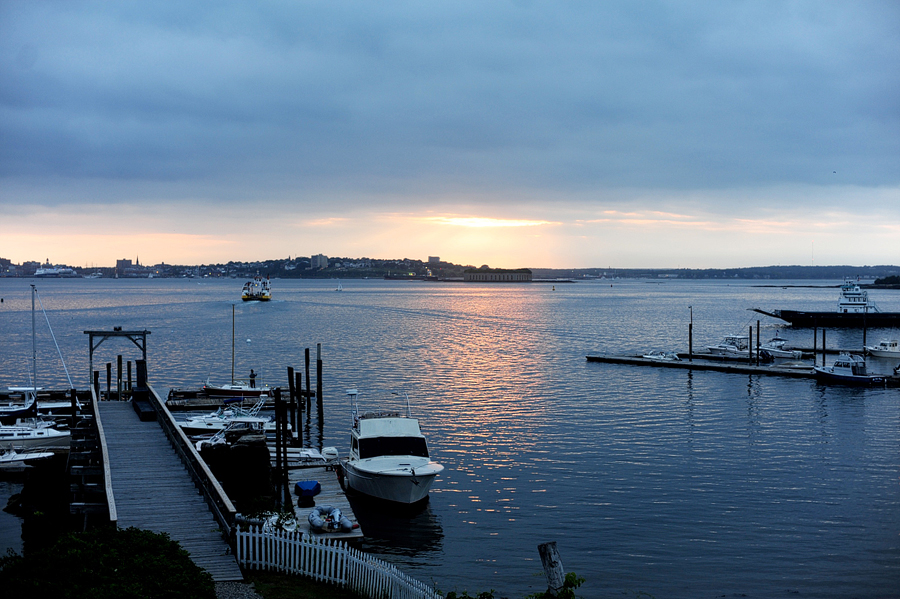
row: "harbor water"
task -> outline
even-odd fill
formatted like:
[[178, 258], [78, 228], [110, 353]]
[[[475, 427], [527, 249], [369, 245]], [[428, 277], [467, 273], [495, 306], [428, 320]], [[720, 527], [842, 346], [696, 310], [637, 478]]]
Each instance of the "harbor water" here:
[[[352, 280], [336, 281], [273, 280], [273, 301], [240, 303], [241, 280], [198, 279], [0, 280], [0, 387], [29, 384], [32, 368], [31, 282], [35, 284], [76, 387], [89, 387], [87, 330], [147, 330], [149, 381], [162, 395], [170, 388], [231, 381], [233, 307], [235, 372], [240, 378], [254, 369], [262, 383], [287, 387], [287, 366], [302, 369], [304, 349], [322, 346], [325, 425], [306, 440], [348, 452], [350, 416], [344, 389], [359, 388], [361, 405], [391, 390], [407, 391], [435, 460], [447, 467], [434, 484], [428, 504], [414, 513], [385, 511], [378, 506], [354, 505], [367, 536], [362, 547], [444, 592], [496, 590], [496, 596], [515, 598], [547, 588], [536, 546], [556, 540], [565, 570], [586, 578], [578, 593], [585, 597], [886, 597], [900, 594], [900, 390], [823, 386], [812, 380], [589, 363], [586, 355], [687, 351], [691, 317], [695, 352], [760, 323], [764, 342], [778, 331], [794, 346], [813, 347], [813, 333], [752, 312], [748, 308], [830, 310], [836, 305], [839, 282], [778, 282], [770, 287], [747, 281], [603, 280], [569, 284], [489, 285], [411, 281]], [[66, 378], [42, 313], [37, 314], [37, 382], [40, 387], [66, 388]], [[140, 354], [126, 339], [110, 339], [98, 348], [93, 363], [101, 371], [120, 354], [131, 361]], [[827, 330], [827, 346], [860, 350], [862, 330]], [[12, 516], [0, 520], [0, 550], [22, 548]], [[900, 311], [900, 291], [873, 291], [869, 294], [883, 310]], [[870, 371], [889, 373], [896, 363], [870, 357]], [[869, 345], [889, 337], [891, 330], [868, 330]], [[2, 483], [0, 494], [15, 492], [15, 483]]]

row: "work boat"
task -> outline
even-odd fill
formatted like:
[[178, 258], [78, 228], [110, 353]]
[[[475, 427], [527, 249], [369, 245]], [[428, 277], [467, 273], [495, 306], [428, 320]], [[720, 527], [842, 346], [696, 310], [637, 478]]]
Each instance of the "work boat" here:
[[865, 361], [861, 356], [842, 353], [831, 366], [814, 366], [815, 378], [820, 381], [856, 385], [883, 385], [887, 382], [885, 376], [875, 375], [868, 375]]
[[399, 412], [388, 411], [360, 413], [358, 406], [358, 391], [350, 388], [347, 392], [351, 402], [351, 446], [349, 458], [342, 461], [347, 486], [354, 491], [376, 498], [401, 504], [413, 504], [426, 499], [430, 488], [437, 474], [444, 470], [443, 466], [430, 460], [425, 438], [421, 432], [418, 420], [411, 417], [408, 396], [405, 417]]
[[875, 357], [888, 358], [900, 358], [900, 346], [897, 339], [880, 341], [876, 346], [866, 346], [866, 353]]
[[709, 352], [713, 354], [721, 355], [738, 356], [747, 357], [749, 349], [749, 336], [732, 335], [726, 336], [722, 342], [716, 345], [708, 347]]
[[778, 331], [776, 331], [776, 335], [768, 341], [760, 345], [760, 351], [765, 351], [774, 357], [779, 358], [783, 358], [802, 359], [802, 352], [798, 350], [787, 349], [785, 346], [788, 341], [780, 336]]

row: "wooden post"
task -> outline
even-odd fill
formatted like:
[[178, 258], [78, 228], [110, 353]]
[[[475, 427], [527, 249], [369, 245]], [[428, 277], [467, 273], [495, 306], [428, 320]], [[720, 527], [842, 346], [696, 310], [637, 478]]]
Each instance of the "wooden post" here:
[[305, 348], [305, 365], [306, 387], [306, 407], [308, 411], [310, 404], [311, 393], [310, 388], [311, 383], [310, 380], [310, 352], [309, 348]]
[[100, 383], [99, 379], [100, 371], [93, 371], [93, 380], [94, 394], [97, 400], [100, 401]]
[[[283, 495], [281, 488], [283, 477], [281, 476], [282, 458], [282, 449], [281, 426], [282, 411], [281, 394], [280, 388], [275, 388], [274, 393], [275, 423], [275, 429], [276, 469], [275, 476], [277, 481], [278, 491], [278, 499], [280, 505]], [[282, 509], [286, 509], [287, 505], [281, 505]]]
[[689, 334], [689, 361], [692, 362], [693, 355], [692, 346], [692, 335], [693, 323], [692, 310], [692, 306], [689, 306], [690, 313]]
[[753, 345], [752, 324], [749, 328], [748, 339], [748, 364], [752, 366], [753, 360]]
[[316, 362], [317, 380], [316, 384], [317, 404], [318, 409], [321, 415], [323, 407], [322, 386], [322, 370], [321, 347], [321, 343], [317, 343], [317, 358]]
[[122, 363], [123, 365], [122, 355], [117, 355], [117, 400], [122, 400], [122, 390], [123, 372]]
[[541, 560], [548, 583], [548, 588], [547, 592], [551, 597], [556, 597], [564, 585], [565, 575], [558, 551], [556, 541], [537, 545]]
[[77, 402], [76, 389], [72, 388], [70, 391], [71, 407], [71, 411], [70, 430], [74, 429], [77, 423]]
[[127, 384], [126, 389], [130, 392], [132, 389], [132, 361], [128, 360], [127, 363]]
[[822, 366], [825, 367], [826, 363], [826, 329], [823, 328], [822, 345], [822, 354], [823, 358], [822, 362]]
[[[301, 398], [298, 397], [297, 413], [295, 413], [295, 420], [294, 424], [296, 433], [297, 445], [299, 447], [303, 447], [303, 434], [301, 418], [297, 415], [303, 413]], [[302, 376], [299, 371], [295, 372], [296, 382], [296, 387], [298, 394], [302, 393]]]
[[295, 416], [296, 404], [296, 396], [297, 390], [295, 386], [295, 380], [293, 367], [288, 366], [287, 369], [288, 373], [289, 393], [289, 412], [290, 434], [292, 445], [295, 445], [296, 435], [296, 420]]
[[756, 347], [757, 351], [757, 358], [756, 365], [759, 366], [760, 364], [760, 322], [761, 321], [757, 320], [757, 328], [756, 335], [757, 343]]
[[813, 347], [813, 351], [814, 365], [817, 364], [817, 342], [818, 332], [817, 327], [814, 322], [814, 332]]
[[106, 363], [107, 383], [107, 400], [111, 399], [110, 395], [111, 393], [111, 372], [112, 364], [108, 362]]

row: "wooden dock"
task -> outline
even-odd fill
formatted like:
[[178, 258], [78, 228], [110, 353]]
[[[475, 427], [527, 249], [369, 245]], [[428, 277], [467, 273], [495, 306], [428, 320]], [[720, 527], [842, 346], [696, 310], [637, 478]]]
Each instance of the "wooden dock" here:
[[[289, 464], [288, 477], [293, 500], [293, 507], [297, 521], [297, 530], [314, 536], [340, 540], [346, 542], [355, 542], [361, 540], [364, 535], [335, 470], [329, 466], [289, 466], [296, 463], [296, 457], [292, 458], [299, 450], [292, 451], [288, 448]], [[350, 533], [336, 532], [319, 533], [310, 530], [308, 517], [313, 507], [328, 505], [336, 507], [356, 526]], [[316, 506], [310, 507], [297, 507], [298, 497], [293, 494], [294, 486], [298, 481], [314, 480], [320, 483], [321, 492], [313, 498]], [[273, 465], [275, 457], [274, 448], [270, 448]]]
[[188, 551], [192, 560], [211, 575], [215, 581], [239, 581], [243, 578], [236, 560], [204, 498], [159, 424], [155, 421], [141, 422], [130, 402], [104, 401], [99, 403], [109, 455], [109, 468], [119, 527], [124, 528], [132, 526], [160, 533], [166, 533]]

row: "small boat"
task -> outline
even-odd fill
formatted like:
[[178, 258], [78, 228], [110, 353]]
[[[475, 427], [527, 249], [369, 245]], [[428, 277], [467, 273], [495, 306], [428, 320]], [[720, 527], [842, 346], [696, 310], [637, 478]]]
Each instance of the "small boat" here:
[[787, 341], [786, 339], [780, 337], [779, 332], [777, 330], [776, 335], [766, 342], [760, 345], [760, 350], [766, 351], [772, 356], [778, 358], [788, 358], [798, 360], [802, 358], [802, 352], [798, 350], [794, 350], [785, 348]]
[[343, 289], [341, 284], [339, 281], [337, 288], [336, 287], [335, 291], [342, 291]]
[[53, 428], [53, 423], [35, 419], [20, 419], [13, 425], [0, 425], [0, 447], [10, 447], [15, 450], [35, 448], [54, 447], [69, 447], [70, 433]]
[[254, 443], [266, 444], [266, 419], [254, 417], [235, 417], [223, 428], [210, 438], [198, 440], [195, 444], [197, 451], [221, 445], [249, 444]]
[[268, 396], [260, 396], [259, 400], [250, 408], [246, 409], [238, 405], [239, 398], [224, 401], [225, 405], [213, 412], [200, 416], [190, 417], [178, 424], [187, 435], [196, 435], [206, 433], [216, 433], [227, 428], [233, 420], [250, 418], [261, 421], [265, 432], [275, 432], [275, 422], [271, 419], [259, 417], [259, 413], [266, 402]]
[[874, 346], [866, 346], [865, 349], [867, 354], [877, 357], [886, 358], [900, 358], [900, 346], [897, 339], [885, 340], [880, 342]]
[[207, 381], [202, 388], [205, 391], [207, 396], [215, 397], [252, 398], [256, 398], [270, 395], [270, 389], [266, 384], [261, 387], [256, 386], [255, 382], [251, 385], [248, 381], [237, 380], [230, 384], [214, 385]]
[[23, 401], [8, 401], [0, 405], [0, 422], [14, 422], [17, 418], [33, 417], [37, 417], [37, 404], [36, 393], [42, 389], [32, 387], [10, 387], [9, 391], [13, 394], [17, 395], [21, 392]]
[[271, 298], [271, 291], [270, 282], [268, 276], [264, 279], [258, 275], [251, 280], [246, 282], [243, 287], [241, 297], [243, 301], [269, 301]]
[[885, 385], [886, 377], [878, 375], [868, 375], [865, 361], [860, 355], [842, 353], [831, 366], [818, 366], [814, 367], [815, 376], [818, 381], [857, 385]]
[[681, 359], [676, 352], [651, 351], [641, 357], [643, 358], [656, 361], [681, 361]]
[[726, 336], [722, 342], [716, 345], [707, 347], [709, 353], [721, 355], [735, 355], [745, 357], [749, 355], [748, 353], [750, 349], [749, 342], [749, 337], [745, 335], [733, 335]]
[[311, 530], [315, 532], [350, 532], [354, 528], [352, 522], [345, 516], [344, 516], [339, 508], [328, 505], [314, 507], [308, 516], [308, 520]]
[[349, 458], [341, 461], [348, 488], [360, 493], [383, 500], [400, 504], [414, 504], [426, 499], [435, 477], [445, 468], [430, 459], [425, 438], [420, 429], [418, 420], [411, 417], [408, 396], [405, 416], [395, 411], [387, 411], [360, 413], [357, 402], [358, 394], [357, 389], [347, 390], [351, 403], [351, 446]]
[[18, 452], [11, 447], [4, 449], [0, 449], [0, 472], [22, 472], [34, 462], [50, 458], [56, 455], [52, 452]]

